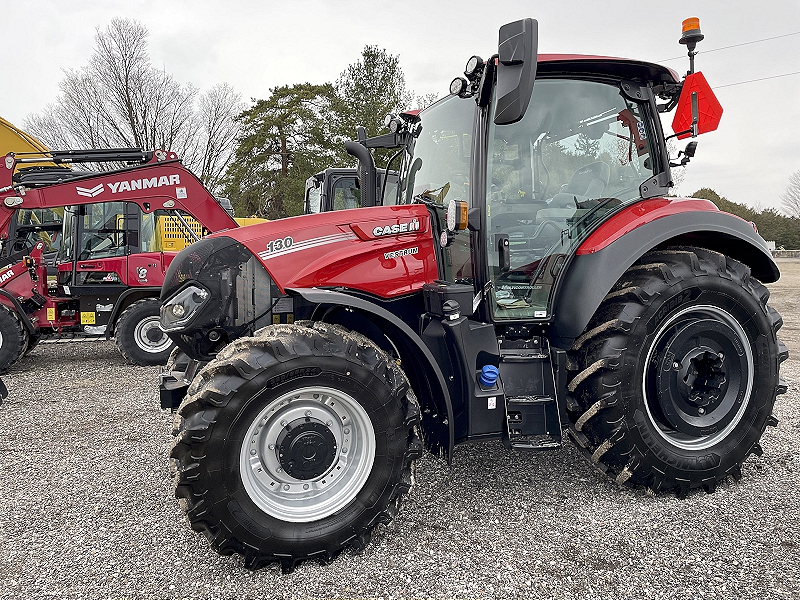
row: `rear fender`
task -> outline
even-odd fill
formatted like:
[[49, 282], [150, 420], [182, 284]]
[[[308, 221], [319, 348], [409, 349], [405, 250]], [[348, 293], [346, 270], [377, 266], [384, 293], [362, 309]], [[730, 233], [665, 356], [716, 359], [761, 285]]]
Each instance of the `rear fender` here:
[[[287, 290], [300, 296], [317, 307], [314, 311], [312, 319], [339, 322], [334, 312], [330, 319], [325, 316], [326, 309], [333, 307], [349, 309], [370, 323], [373, 327], [358, 332], [371, 337], [370, 329], [381, 331], [399, 354], [403, 368], [419, 401], [423, 412], [422, 421], [426, 446], [435, 455], [444, 454], [449, 464], [454, 443], [454, 423], [452, 403], [445, 379], [431, 352], [420, 338], [410, 327], [391, 312], [367, 300], [337, 291], [304, 288]], [[385, 340], [376, 340], [377, 345], [385, 347]]]
[[763, 239], [755, 231], [750, 223], [724, 212], [703, 210], [676, 213], [649, 222], [635, 228], [607, 244], [591, 236], [582, 244], [569, 264], [557, 290], [554, 302], [555, 316], [551, 331], [551, 344], [567, 349], [585, 329], [589, 321], [604, 298], [627, 269], [650, 250], [672, 246], [697, 246], [722, 253], [749, 266], [753, 276], [765, 283], [777, 281], [780, 273]]
[[115, 328], [118, 317], [125, 309], [133, 303], [139, 300], [149, 298], [158, 299], [161, 289], [160, 287], [133, 287], [126, 290], [119, 296], [109, 317], [109, 320], [105, 335], [107, 340], [112, 338], [115, 332]]

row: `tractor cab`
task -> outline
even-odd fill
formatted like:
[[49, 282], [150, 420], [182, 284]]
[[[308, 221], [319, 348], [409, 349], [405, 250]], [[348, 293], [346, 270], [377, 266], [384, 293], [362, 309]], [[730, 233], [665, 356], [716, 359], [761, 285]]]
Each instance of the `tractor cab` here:
[[[393, 205], [397, 203], [397, 187], [398, 175], [396, 171], [389, 171], [388, 178], [385, 170], [378, 170], [376, 174], [376, 197], [362, 203], [361, 187], [358, 170], [353, 168], [328, 168], [308, 178], [305, 185], [305, 192], [304, 213], [308, 214], [380, 205]], [[385, 192], [383, 191], [384, 183], [387, 183]]]
[[[406, 161], [416, 166], [402, 182], [407, 202], [423, 201], [439, 208], [443, 216], [451, 203], [464, 203], [469, 217], [461, 229], [446, 230], [446, 221], [440, 245], [443, 281], [473, 285], [476, 292], [486, 290], [488, 297], [484, 317], [496, 322], [546, 321], [554, 314], [550, 302], [555, 279], [566, 258], [608, 214], [634, 202], [664, 193], [670, 178], [667, 153], [658, 140], [663, 139], [649, 71], [620, 61], [616, 73], [605, 58], [540, 56], [538, 75], [525, 116], [513, 123], [499, 124], [492, 117], [479, 137], [472, 133], [479, 109], [472, 98], [453, 95], [424, 112], [425, 125]], [[672, 74], [664, 68], [655, 83], [672, 80]]]

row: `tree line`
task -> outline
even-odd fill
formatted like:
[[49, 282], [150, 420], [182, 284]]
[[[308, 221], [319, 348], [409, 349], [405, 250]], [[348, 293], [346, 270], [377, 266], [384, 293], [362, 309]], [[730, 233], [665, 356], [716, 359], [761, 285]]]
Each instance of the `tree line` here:
[[[29, 116], [24, 123], [25, 129], [53, 149], [139, 147], [148, 150], [161, 148], [175, 152], [215, 195], [229, 198], [239, 216], [258, 216], [273, 219], [302, 213], [305, 179], [328, 166], [352, 166], [355, 161], [344, 152], [344, 141], [356, 138], [356, 126], [364, 126], [370, 136], [382, 133], [385, 115], [415, 107], [422, 108], [437, 99], [432, 95], [416, 97], [407, 87], [398, 57], [376, 46], [365, 46], [359, 59], [345, 68], [336, 81], [318, 84], [304, 83], [274, 87], [267, 99], [255, 99], [248, 109], [237, 92], [224, 82], [203, 93], [190, 84], [182, 85], [163, 69], [153, 67], [147, 45], [148, 29], [136, 20], [114, 19], [105, 29], [96, 31], [94, 52], [86, 66], [65, 71], [58, 98], [40, 114]], [[376, 162], [386, 157], [378, 152]]]
[[692, 195], [692, 197], [710, 200], [721, 210], [740, 217], [755, 224], [760, 235], [766, 240], [775, 241], [777, 248], [794, 249], [800, 249], [800, 217], [783, 215], [774, 208], [769, 208], [758, 211], [744, 205], [732, 202], [709, 188], [701, 188]]

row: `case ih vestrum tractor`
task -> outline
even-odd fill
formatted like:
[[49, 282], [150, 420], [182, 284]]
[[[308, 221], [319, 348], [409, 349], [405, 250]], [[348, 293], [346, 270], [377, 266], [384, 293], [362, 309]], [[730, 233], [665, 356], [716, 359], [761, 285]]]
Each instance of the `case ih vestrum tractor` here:
[[[559, 448], [564, 432], [599, 469], [621, 484], [686, 495], [697, 488], [710, 492], [726, 477], [738, 478], [743, 461], [759, 447], [777, 395], [785, 391], [778, 365], [789, 354], [776, 336], [782, 318], [766, 304], [769, 294], [763, 283], [778, 280], [778, 269], [753, 226], [703, 200], [666, 197], [673, 180], [659, 113], [676, 110], [674, 129], [680, 139], [715, 128], [722, 110], [699, 72], [682, 79], [666, 67], [640, 61], [591, 56], [537, 55], [537, 21], [526, 19], [501, 27], [498, 54], [486, 61], [473, 56], [445, 99], [414, 118], [393, 118], [388, 135], [347, 144], [362, 166], [362, 195], [376, 178], [369, 148], [397, 145], [403, 149], [399, 204], [308, 215], [213, 235], [183, 250], [169, 266], [162, 291], [161, 324], [178, 345], [162, 378], [162, 406], [178, 407], [175, 440], [176, 491], [192, 524], [220, 554], [241, 553], [250, 568], [278, 560], [285, 571], [304, 559], [332, 560], [345, 546], [364, 547], [375, 525], [390, 521], [412, 483], [413, 461], [426, 448], [449, 459], [455, 444], [496, 439], [519, 451]], [[700, 24], [689, 20], [681, 39], [693, 54]], [[695, 152], [691, 142], [682, 163]]]
[[[114, 336], [124, 357], [137, 364], [164, 364], [174, 344], [159, 327], [159, 292], [168, 263], [178, 253], [164, 246], [178, 240], [178, 249], [184, 247], [184, 236], [196, 236], [186, 218], [191, 215], [206, 230], [217, 231], [238, 226], [234, 220], [191, 172], [184, 168], [174, 153], [161, 151], [147, 152], [137, 149], [46, 151], [7, 154], [0, 168], [0, 242], [4, 248], [0, 260], [0, 372], [4, 371], [35, 346], [43, 335]], [[76, 172], [63, 165], [86, 162], [127, 163], [134, 166], [106, 172]], [[48, 283], [48, 270], [42, 255], [58, 235], [57, 282]], [[165, 234], [165, 227], [176, 230]]]

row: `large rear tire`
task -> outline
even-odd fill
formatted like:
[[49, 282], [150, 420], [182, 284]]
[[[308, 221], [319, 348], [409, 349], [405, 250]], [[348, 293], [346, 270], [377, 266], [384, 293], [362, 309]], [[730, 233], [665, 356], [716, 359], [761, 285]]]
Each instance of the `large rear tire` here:
[[248, 568], [258, 568], [276, 560], [287, 573], [297, 562], [314, 557], [328, 563], [348, 546], [363, 549], [377, 523], [387, 523], [396, 515], [401, 498], [411, 488], [413, 462], [422, 450], [416, 429], [420, 419], [419, 406], [406, 378], [395, 362], [367, 338], [337, 326], [322, 323], [312, 326], [271, 326], [229, 345], [197, 375], [176, 415], [176, 436], [171, 454], [175, 471], [175, 496], [181, 499], [193, 529], [204, 532], [219, 554], [241, 553]]
[[115, 328], [115, 336], [118, 349], [129, 362], [140, 366], [165, 365], [175, 345], [166, 333], [161, 330], [159, 313], [161, 305], [157, 299], [149, 298], [134, 302], [124, 310], [118, 319]]
[[17, 314], [4, 305], [0, 304], [0, 374], [4, 373], [23, 356], [28, 345], [28, 334], [19, 318]]
[[700, 486], [710, 493], [726, 476], [741, 477], [741, 465], [749, 455], [762, 453], [758, 442], [767, 425], [778, 423], [771, 414], [776, 396], [787, 389], [779, 377], [779, 364], [788, 357], [788, 351], [775, 334], [783, 323], [777, 312], [766, 305], [770, 292], [750, 275], [750, 268], [724, 255], [696, 248], [649, 252], [623, 275], [597, 310], [585, 333], [577, 339], [570, 352], [573, 373], [567, 389], [572, 393], [571, 413], [573, 436], [592, 461], [619, 483], [644, 485], [653, 490], [675, 490], [681, 497]]

